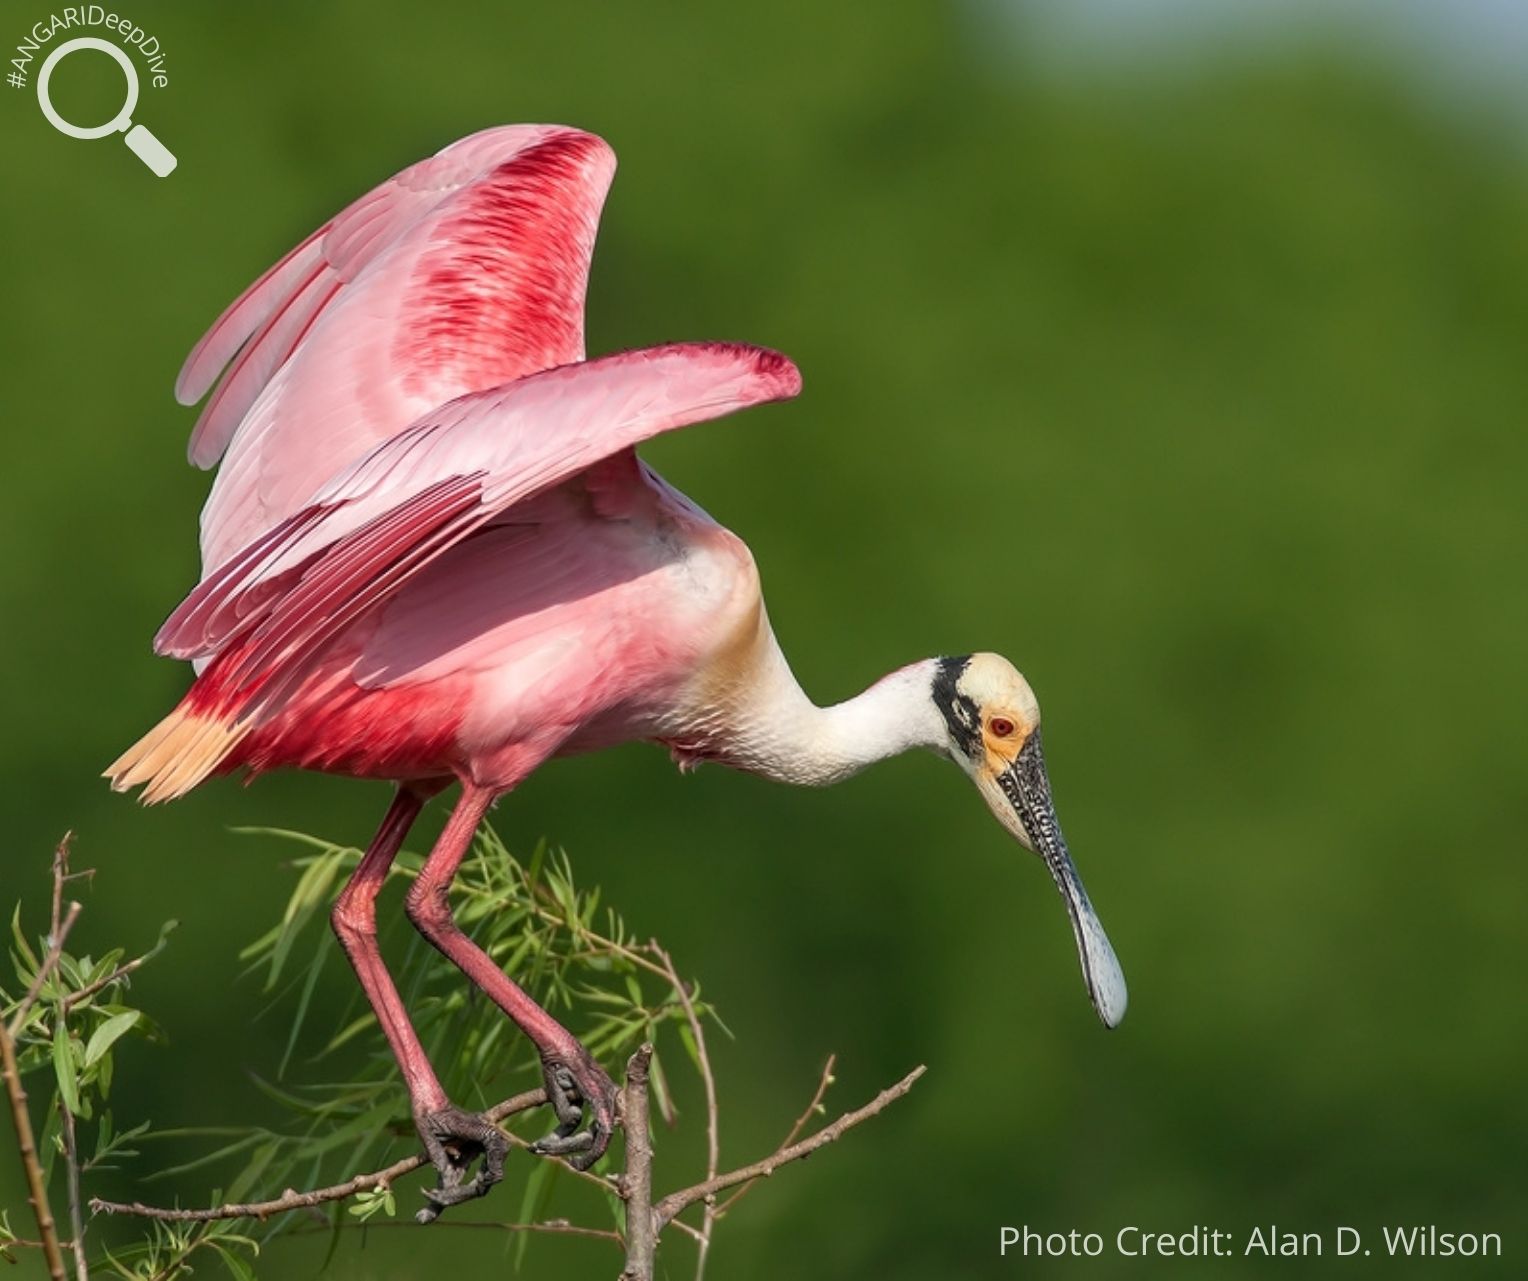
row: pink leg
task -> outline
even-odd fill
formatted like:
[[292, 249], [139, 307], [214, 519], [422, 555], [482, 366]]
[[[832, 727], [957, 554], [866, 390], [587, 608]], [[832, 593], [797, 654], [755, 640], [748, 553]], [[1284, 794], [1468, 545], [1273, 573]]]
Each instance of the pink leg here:
[[[540, 1052], [548, 1095], [560, 1121], [557, 1131], [535, 1146], [537, 1151], [568, 1156], [577, 1168], [588, 1168], [604, 1153], [614, 1124], [615, 1085], [573, 1035], [544, 1010], [457, 926], [449, 906], [449, 888], [479, 825], [496, 797], [494, 791], [465, 784], [463, 794], [406, 899], [406, 913], [420, 932], [518, 1025]], [[586, 1106], [591, 1113], [589, 1131], [579, 1133]]]
[[403, 1074], [416, 1119], [450, 1104], [411, 1024], [378, 947], [375, 917], [375, 900], [411, 826], [423, 807], [424, 797], [408, 789], [400, 788], [361, 862], [334, 905], [330, 921], [365, 992]]
[[[334, 905], [331, 923], [359, 979], [404, 1076], [417, 1129], [440, 1176], [438, 1189], [426, 1192], [433, 1204], [418, 1213], [421, 1222], [431, 1222], [445, 1206], [482, 1194], [501, 1178], [507, 1144], [502, 1134], [482, 1120], [453, 1107], [428, 1060], [378, 948], [375, 920], [375, 901], [402, 843], [430, 793], [401, 786], [360, 864]], [[466, 1172], [478, 1155], [484, 1160], [476, 1178], [464, 1182]]]

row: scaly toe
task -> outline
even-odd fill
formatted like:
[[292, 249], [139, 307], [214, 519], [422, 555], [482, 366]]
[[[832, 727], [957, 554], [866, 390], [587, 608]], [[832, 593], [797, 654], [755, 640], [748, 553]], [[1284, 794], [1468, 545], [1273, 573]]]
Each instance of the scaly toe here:
[[530, 1146], [535, 1154], [563, 1157], [576, 1169], [586, 1170], [602, 1157], [608, 1146], [613, 1128], [617, 1093], [614, 1082], [580, 1045], [565, 1057], [544, 1058], [543, 1068], [548, 1098], [559, 1122], [554, 1132]]
[[[416, 1126], [438, 1178], [437, 1187], [423, 1191], [430, 1203], [415, 1215], [419, 1223], [432, 1223], [446, 1208], [483, 1195], [502, 1178], [508, 1145], [504, 1134], [484, 1117], [450, 1106], [417, 1118]], [[466, 1176], [475, 1161], [480, 1161], [477, 1172], [470, 1180]]]

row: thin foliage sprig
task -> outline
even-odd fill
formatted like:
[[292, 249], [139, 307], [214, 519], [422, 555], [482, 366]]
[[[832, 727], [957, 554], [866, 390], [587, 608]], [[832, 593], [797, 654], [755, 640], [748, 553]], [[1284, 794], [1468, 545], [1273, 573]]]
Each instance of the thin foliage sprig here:
[[[64, 907], [68, 848], [55, 860], [51, 928], [34, 948], [13, 916], [12, 957], [21, 997], [0, 996], [15, 1034], [17, 1076], [35, 1072], [52, 1086], [48, 1125], [31, 1163], [44, 1190], [58, 1166], [73, 1236], [61, 1240], [42, 1191], [38, 1240], [20, 1236], [0, 1208], [0, 1259], [33, 1248], [45, 1252], [54, 1281], [67, 1281], [66, 1252], [80, 1281], [94, 1268], [133, 1281], [170, 1281], [188, 1274], [198, 1253], [216, 1256], [235, 1281], [253, 1281], [262, 1249], [279, 1236], [400, 1226], [397, 1183], [429, 1163], [417, 1149], [403, 1086], [367, 1011], [351, 1005], [328, 1030], [312, 1026], [324, 967], [336, 950], [324, 926], [331, 905], [361, 853], [302, 834], [262, 831], [302, 846], [290, 867], [297, 881], [280, 919], [241, 954], [291, 1021], [281, 1062], [254, 1085], [283, 1110], [285, 1125], [152, 1129], [146, 1124], [118, 1128], [107, 1105], [117, 1049], [129, 1038], [163, 1040], [155, 1023], [123, 999], [134, 973], [164, 948], [172, 921], [151, 948], [130, 958], [119, 948], [94, 961], [63, 949], [79, 907]], [[707, 1025], [726, 1031], [713, 1009], [657, 940], [641, 941], [595, 891], [577, 887], [566, 855], [540, 846], [524, 864], [486, 827], [454, 894], [457, 919], [500, 964], [573, 1027], [596, 1057], [628, 1059], [623, 1102], [626, 1168], [618, 1177], [580, 1171], [552, 1157], [531, 1161], [515, 1219], [486, 1222], [447, 1217], [445, 1226], [505, 1232], [519, 1262], [531, 1237], [577, 1236], [610, 1241], [625, 1255], [624, 1279], [649, 1281], [661, 1236], [670, 1227], [696, 1242], [696, 1281], [703, 1277], [717, 1222], [753, 1182], [823, 1146], [901, 1097], [923, 1071], [920, 1067], [867, 1105], [800, 1139], [831, 1081], [831, 1058], [809, 1106], [774, 1154], [721, 1174], [718, 1093], [706, 1041]], [[398, 980], [426, 1048], [453, 1097], [488, 1114], [519, 1150], [532, 1140], [518, 1131], [546, 1102], [541, 1089], [506, 1093], [536, 1070], [536, 1060], [497, 1009], [474, 993], [437, 954], [401, 928]], [[96, 1257], [88, 1256], [81, 1186], [142, 1154], [147, 1143], [216, 1140], [189, 1160], [141, 1176], [149, 1181], [220, 1169], [223, 1180], [204, 1209], [91, 1199], [88, 1209], [142, 1222], [138, 1236], [95, 1239]], [[649, 1102], [670, 1126], [678, 1119], [667, 1068], [675, 1048], [698, 1080], [706, 1116], [705, 1174], [698, 1182], [654, 1199], [654, 1140], [646, 1120]], [[404, 853], [392, 875], [404, 883], [417, 875], [422, 859]], [[603, 1204], [608, 1226], [577, 1221]], [[677, 1217], [698, 1203], [699, 1224]]]

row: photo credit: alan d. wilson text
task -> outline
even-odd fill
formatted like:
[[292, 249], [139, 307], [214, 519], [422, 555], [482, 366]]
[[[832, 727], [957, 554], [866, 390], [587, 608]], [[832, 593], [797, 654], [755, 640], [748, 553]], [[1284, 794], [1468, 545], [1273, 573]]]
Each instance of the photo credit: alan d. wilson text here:
[[1045, 1229], [1024, 1225], [999, 1228], [999, 1253], [1002, 1258], [1023, 1259], [1070, 1257], [1090, 1258], [1108, 1254], [1130, 1258], [1212, 1258], [1237, 1257], [1298, 1258], [1331, 1257], [1497, 1258], [1503, 1255], [1503, 1235], [1497, 1230], [1445, 1228], [1430, 1224], [1357, 1227], [1343, 1225], [1317, 1230], [1297, 1230], [1273, 1223], [1236, 1231], [1199, 1225], [1184, 1230], [1166, 1231], [1130, 1224], [1111, 1232]]

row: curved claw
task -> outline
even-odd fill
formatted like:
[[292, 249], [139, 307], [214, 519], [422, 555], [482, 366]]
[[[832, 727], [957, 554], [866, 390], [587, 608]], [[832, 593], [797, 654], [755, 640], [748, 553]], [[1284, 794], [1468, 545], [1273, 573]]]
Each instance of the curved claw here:
[[[484, 1117], [450, 1106], [416, 1119], [416, 1127], [429, 1157], [437, 1172], [438, 1180], [436, 1188], [423, 1189], [429, 1204], [417, 1212], [416, 1220], [422, 1224], [432, 1223], [448, 1207], [482, 1196], [503, 1177], [508, 1144], [504, 1134]], [[479, 1168], [470, 1180], [466, 1178], [468, 1171], [481, 1158]]]
[[[547, 1095], [559, 1123], [554, 1132], [529, 1146], [534, 1154], [564, 1157], [577, 1170], [587, 1170], [605, 1154], [614, 1128], [617, 1088], [609, 1076], [580, 1048], [578, 1052], [565, 1058], [545, 1058], [542, 1064]], [[588, 1112], [588, 1130], [582, 1129]]]

